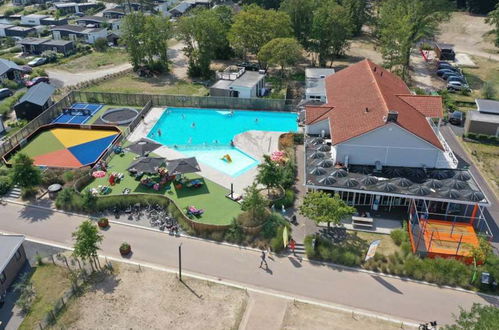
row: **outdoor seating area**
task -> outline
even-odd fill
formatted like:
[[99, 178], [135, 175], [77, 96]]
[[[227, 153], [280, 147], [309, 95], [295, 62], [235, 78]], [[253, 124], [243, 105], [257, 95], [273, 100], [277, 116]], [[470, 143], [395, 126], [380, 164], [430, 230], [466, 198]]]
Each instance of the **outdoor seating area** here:
[[240, 206], [237, 202], [225, 197], [231, 193], [223, 187], [198, 175], [199, 167], [195, 158], [168, 160], [153, 155], [151, 150], [136, 150], [142, 153], [148, 153], [151, 157], [144, 157], [137, 153], [129, 151], [131, 147], [125, 147], [123, 153], [114, 155], [107, 164], [99, 164], [93, 174], [93, 180], [82, 190], [88, 190], [97, 195], [117, 195], [140, 194], [144, 193], [165, 195], [176, 203], [178, 207], [193, 219], [201, 223], [224, 225], [230, 224], [235, 217], [241, 212]]

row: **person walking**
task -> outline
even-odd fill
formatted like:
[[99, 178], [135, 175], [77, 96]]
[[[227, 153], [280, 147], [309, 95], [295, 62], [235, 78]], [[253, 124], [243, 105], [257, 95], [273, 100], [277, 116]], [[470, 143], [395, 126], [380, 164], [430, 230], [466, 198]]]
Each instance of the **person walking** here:
[[265, 264], [265, 268], [268, 269], [268, 265], [266, 259], [266, 255], [265, 251], [262, 251], [261, 256], [261, 262], [259, 268], [262, 268], [262, 265]]
[[291, 238], [290, 243], [289, 241], [289, 246], [293, 254], [294, 255], [295, 255], [295, 251], [296, 243], [294, 240], [294, 239]]

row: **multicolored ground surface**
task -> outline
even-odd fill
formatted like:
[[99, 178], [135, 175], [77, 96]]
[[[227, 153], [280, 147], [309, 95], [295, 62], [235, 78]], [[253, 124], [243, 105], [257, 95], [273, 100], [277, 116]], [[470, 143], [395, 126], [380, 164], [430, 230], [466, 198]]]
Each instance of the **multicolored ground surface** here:
[[96, 161], [100, 156], [109, 146], [119, 133], [114, 130], [95, 130], [68, 128], [54, 128], [40, 133], [25, 146], [20, 151], [34, 159], [34, 163], [39, 166], [76, 168], [81, 167]]

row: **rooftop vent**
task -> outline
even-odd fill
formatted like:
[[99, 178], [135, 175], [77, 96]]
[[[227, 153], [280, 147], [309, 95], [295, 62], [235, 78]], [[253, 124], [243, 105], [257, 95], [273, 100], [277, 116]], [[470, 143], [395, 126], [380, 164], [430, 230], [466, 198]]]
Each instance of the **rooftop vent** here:
[[389, 110], [388, 115], [386, 119], [386, 122], [397, 122], [398, 116], [398, 112], [396, 111], [390, 111]]
[[376, 67], [374, 67], [373, 71], [376, 72]]
[[367, 106], [365, 109], [365, 113], [368, 113], [369, 112], [369, 108]]

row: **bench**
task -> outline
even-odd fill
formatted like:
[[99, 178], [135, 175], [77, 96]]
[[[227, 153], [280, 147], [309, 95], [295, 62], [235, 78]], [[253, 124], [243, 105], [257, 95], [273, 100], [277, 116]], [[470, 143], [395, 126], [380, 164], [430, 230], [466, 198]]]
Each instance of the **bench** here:
[[370, 217], [364, 217], [356, 216], [352, 216], [352, 222], [353, 226], [366, 227], [367, 227], [372, 229], [374, 224], [374, 219]]

